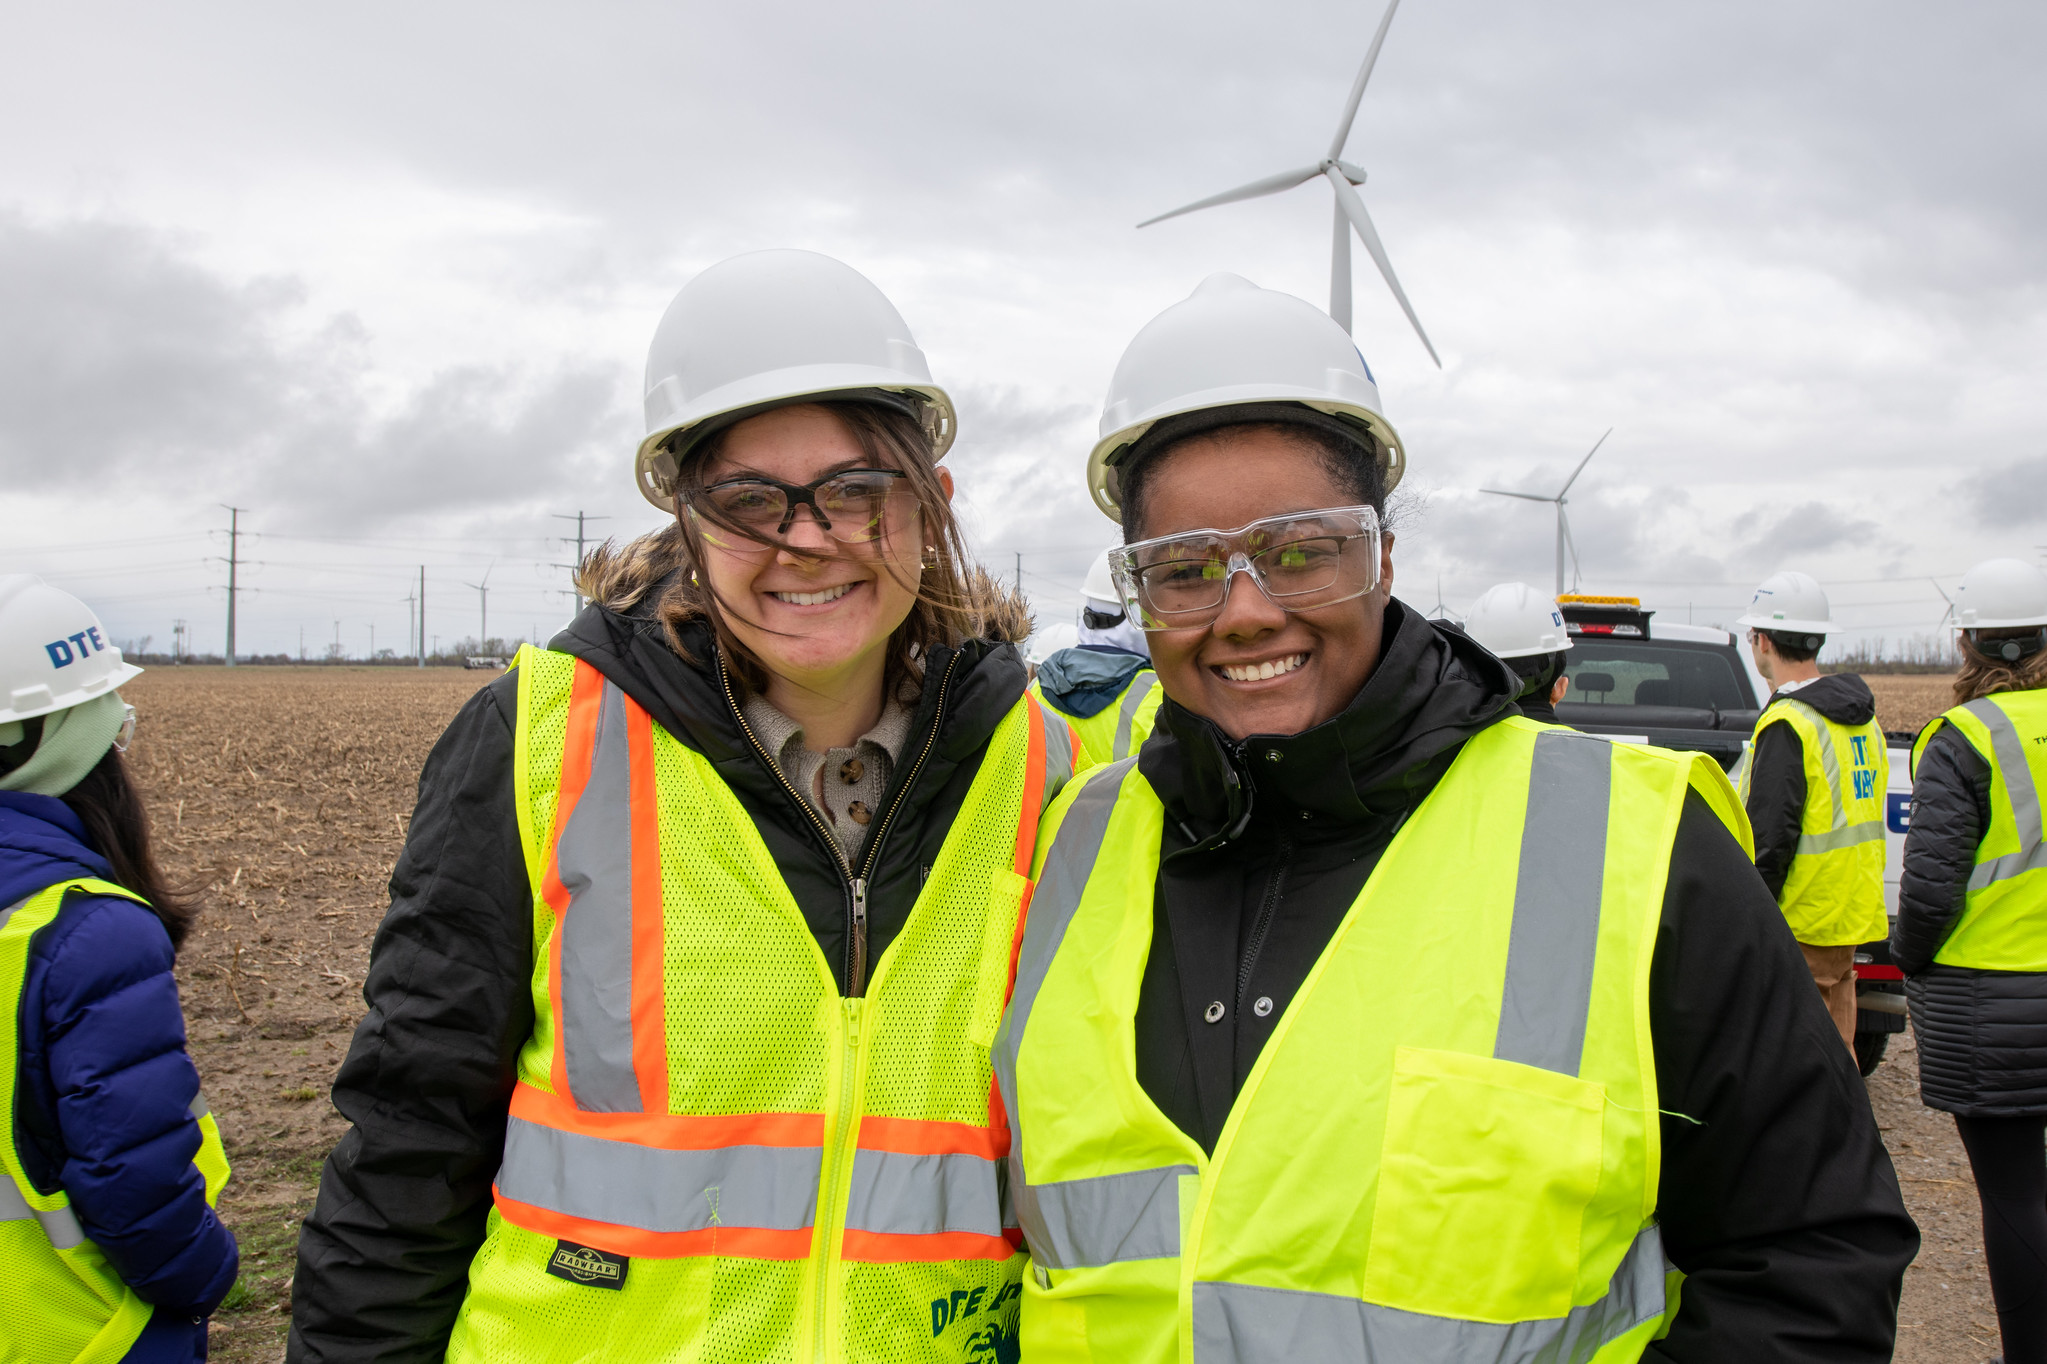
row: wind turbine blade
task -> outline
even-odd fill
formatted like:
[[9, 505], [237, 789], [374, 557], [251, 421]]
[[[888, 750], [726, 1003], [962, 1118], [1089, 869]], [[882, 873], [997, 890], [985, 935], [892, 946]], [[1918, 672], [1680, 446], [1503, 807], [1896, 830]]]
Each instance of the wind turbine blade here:
[[1322, 173], [1321, 168], [1317, 166], [1277, 174], [1206, 198], [1143, 221], [1136, 225], [1141, 228], [1179, 216], [1211, 207], [1281, 192], [1304, 183]]
[[1564, 496], [1608, 436], [1610, 436], [1613, 428], [1609, 428], [1599, 439], [1585, 457], [1581, 461], [1558, 494], [1560, 498]]
[[1484, 493], [1499, 495], [1546, 503], [1553, 503], [1558, 500], [1553, 497], [1486, 488], [1478, 490]]
[[1355, 80], [1327, 155], [1332, 159], [1340, 156], [1350, 133], [1364, 92], [1382, 48], [1400, 0], [1390, 0]]
[[1334, 162], [1338, 169], [1342, 170], [1354, 185], [1359, 185], [1365, 183], [1367, 179], [1367, 174], [1362, 168], [1337, 158]]
[[1361, 199], [1339, 170], [1332, 166], [1323, 174], [1334, 189], [1337, 201], [1437, 367], [1442, 368], [1441, 362], [1398, 280]]
[[1330, 297], [1330, 315], [1348, 334], [1352, 329], [1352, 315], [1353, 293], [1350, 248], [1350, 227], [1340, 205], [1332, 205], [1333, 220]]

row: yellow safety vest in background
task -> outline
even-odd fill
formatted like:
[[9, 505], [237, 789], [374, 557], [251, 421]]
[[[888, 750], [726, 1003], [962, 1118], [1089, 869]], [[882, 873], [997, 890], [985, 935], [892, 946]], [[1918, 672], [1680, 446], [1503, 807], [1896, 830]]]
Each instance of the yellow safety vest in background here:
[[1934, 959], [1936, 963], [1978, 969], [2014, 971], [2047, 971], [2047, 850], [2043, 850], [2041, 790], [2047, 785], [2047, 690], [1995, 693], [1950, 710], [1927, 725], [1912, 750], [1914, 770], [1929, 739], [1943, 723], [1953, 726], [1991, 768], [1990, 822], [1979, 843], [1962, 915]]
[[[1803, 755], [1806, 799], [1796, 851], [1778, 900], [1795, 940], [1813, 946], [1841, 946], [1887, 938], [1889, 927], [1884, 901], [1885, 841], [1884, 803], [1890, 778], [1885, 737], [1874, 720], [1859, 726], [1837, 724], [1794, 696], [1778, 697], [1764, 709], [1753, 734], [1756, 743], [1771, 724], [1785, 724], [1798, 735]], [[1745, 760], [1738, 780], [1745, 804], [1751, 789], [1753, 763]]]
[[[0, 912], [0, 1124], [0, 1283], [0, 1356], [33, 1364], [113, 1364], [128, 1353], [155, 1309], [127, 1286], [96, 1245], [87, 1239], [62, 1188], [45, 1191], [31, 1183], [15, 1143], [20, 1036], [18, 1031], [30, 951], [34, 937], [57, 919], [70, 892], [145, 901], [125, 888], [93, 878], [62, 881]], [[215, 1205], [230, 1172], [218, 1128], [201, 1097], [191, 1105], [201, 1130], [201, 1145], [193, 1163], [205, 1179], [207, 1203]]]
[[[1012, 1349], [1022, 1250], [1000, 1175], [1010, 1130], [994, 1090], [988, 1048], [1009, 990], [1040, 812], [1071, 771], [1066, 732], [1024, 697], [999, 726], [916, 903], [861, 996], [846, 999], [752, 819], [708, 759], [679, 742], [587, 662], [530, 647], [521, 651], [515, 755], [519, 823], [534, 895], [534, 1031], [522, 1050], [494, 1207], [447, 1354], [450, 1360], [517, 1361], [992, 1361]], [[864, 916], [865, 883], [851, 885], [855, 917]]]
[[1077, 765], [1078, 769], [1118, 761], [1136, 752], [1155, 726], [1157, 711], [1166, 697], [1155, 672], [1147, 667], [1139, 670], [1116, 701], [1091, 717], [1076, 717], [1065, 712], [1045, 698], [1040, 684], [1034, 682], [1031, 689], [1054, 713], [1069, 723], [1087, 758]]
[[1703, 755], [1608, 743], [1514, 717], [1476, 734], [1386, 852], [1265, 1046], [1235, 1103], [1212, 1158], [1153, 1105], [1134, 1069], [1134, 1024], [1152, 933], [1164, 807], [1131, 761], [1093, 771], [1051, 810], [1013, 998], [996, 1043], [997, 1072], [1014, 1124], [1012, 1184], [1032, 1256], [1020, 1325], [1027, 1364], [1234, 1364], [1251, 1361], [1633, 1361], [1675, 1313], [1674, 1279], [1655, 1224], [1660, 1148], [1647, 982], [1673, 841], [1688, 791], [1698, 791], [1746, 845], [1747, 825], [1723, 772]]

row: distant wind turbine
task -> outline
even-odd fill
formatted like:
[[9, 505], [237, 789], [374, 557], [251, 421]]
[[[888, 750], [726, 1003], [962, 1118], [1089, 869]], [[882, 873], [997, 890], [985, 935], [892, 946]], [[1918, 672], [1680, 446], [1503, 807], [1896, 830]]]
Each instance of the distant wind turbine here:
[[1319, 177], [1330, 183], [1334, 198], [1329, 315], [1348, 332], [1352, 327], [1352, 301], [1350, 233], [1354, 230], [1434, 362], [1441, 369], [1441, 362], [1398, 280], [1362, 199], [1353, 187], [1365, 183], [1366, 171], [1340, 159], [1399, 1], [1391, 0], [1360, 68], [1326, 155], [1312, 166], [1277, 174], [1203, 199], [1138, 223], [1139, 228], [1207, 208], [1282, 192]]
[[480, 651], [488, 649], [487, 618], [487, 585], [490, 574], [494, 567], [494, 559], [487, 567], [481, 583], [464, 585], [479, 591], [480, 597], [480, 633], [478, 645]]
[[1936, 627], [1936, 634], [1947, 627], [1954, 614], [1954, 604], [1951, 597], [1944, 591], [1936, 580], [1930, 578], [1929, 581], [1946, 604], [1947, 608]]
[[1556, 592], [1560, 596], [1565, 592], [1565, 553], [1568, 544], [1572, 564], [1573, 586], [1577, 584], [1579, 564], [1575, 543], [1570, 534], [1566, 510], [1569, 489], [1611, 432], [1610, 428], [1595, 443], [1556, 495], [1548, 496], [1493, 489], [1480, 489], [1484, 493], [1555, 504], [1557, 520], [1556, 563]]

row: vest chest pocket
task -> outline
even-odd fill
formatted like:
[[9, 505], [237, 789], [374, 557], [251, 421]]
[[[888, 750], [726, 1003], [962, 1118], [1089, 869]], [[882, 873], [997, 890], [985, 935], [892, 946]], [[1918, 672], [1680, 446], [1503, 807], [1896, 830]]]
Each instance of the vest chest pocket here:
[[1579, 1275], [1582, 1222], [1600, 1181], [1604, 1086], [1520, 1063], [1445, 1051], [1401, 1047], [1396, 1054], [1362, 1296], [1373, 1303], [1432, 1315], [1495, 1323], [1561, 1317], [1569, 1311]]

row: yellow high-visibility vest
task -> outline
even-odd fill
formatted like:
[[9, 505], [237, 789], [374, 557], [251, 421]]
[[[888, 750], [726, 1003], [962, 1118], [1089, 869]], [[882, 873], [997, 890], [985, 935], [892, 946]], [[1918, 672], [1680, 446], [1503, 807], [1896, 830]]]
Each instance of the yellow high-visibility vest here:
[[1913, 748], [1914, 771], [1927, 742], [1942, 724], [1952, 725], [1991, 768], [1990, 822], [1980, 841], [1961, 916], [1934, 959], [1937, 964], [2003, 971], [2047, 971], [2047, 847], [2043, 847], [2041, 790], [2047, 785], [2047, 689], [1996, 693], [1947, 711], [1927, 725]]
[[[534, 893], [534, 1030], [522, 1050], [493, 1208], [447, 1358], [494, 1361], [983, 1361], [1013, 1347], [1021, 1242], [999, 1173], [1010, 1129], [993, 1087], [988, 1048], [1009, 988], [1041, 809], [1071, 773], [1066, 731], [1023, 697], [998, 728], [905, 925], [875, 967], [865, 996], [845, 998], [758, 830], [710, 760], [679, 742], [597, 670], [564, 654], [527, 648], [519, 654], [515, 766], [519, 824]], [[864, 919], [866, 885], [850, 883], [852, 913]]]
[[1602, 741], [1511, 717], [1470, 738], [1437, 788], [1399, 831], [1262, 1051], [1210, 1157], [1152, 1104], [1134, 1069], [1134, 1024], [1152, 931], [1164, 807], [1131, 761], [1090, 772], [1047, 815], [1038, 887], [995, 1057], [1014, 1126], [1012, 1181], [1033, 1261], [1022, 1299], [1022, 1358], [1032, 1364], [1235, 1364], [1239, 1361], [1621, 1361], [1635, 1359], [1675, 1313], [1675, 1278], [1654, 1223], [1661, 1144], [1646, 990], [1671, 849], [1687, 794], [1696, 791], [1746, 845], [1748, 826], [1726, 776], [1705, 756]]
[[[1889, 929], [1884, 901], [1885, 841], [1884, 805], [1890, 775], [1885, 736], [1874, 720], [1856, 727], [1835, 723], [1795, 696], [1777, 697], [1765, 708], [1753, 732], [1756, 743], [1770, 724], [1786, 724], [1800, 738], [1807, 795], [1796, 850], [1778, 899], [1795, 940], [1815, 947], [1866, 943], [1887, 937]], [[1742, 763], [1739, 791], [1746, 804], [1753, 776], [1752, 762]]]
[[1166, 697], [1155, 672], [1147, 667], [1138, 671], [1115, 702], [1088, 718], [1066, 714], [1044, 697], [1040, 683], [1033, 682], [1032, 690], [1051, 710], [1070, 725], [1087, 759], [1078, 768], [1118, 761], [1137, 752], [1154, 727], [1158, 709]]
[[[31, 946], [35, 935], [55, 921], [71, 893], [145, 901], [125, 888], [93, 878], [62, 881], [0, 912], [0, 1113], [5, 1130], [0, 1132], [0, 1358], [32, 1364], [114, 1364], [128, 1353], [155, 1310], [121, 1279], [97, 1245], [87, 1239], [63, 1189], [40, 1189], [30, 1180], [15, 1143], [16, 1090], [19, 1077], [19, 1020]], [[201, 1145], [193, 1163], [205, 1179], [207, 1203], [216, 1204], [230, 1171], [218, 1128], [201, 1097], [190, 1107], [201, 1128]]]

